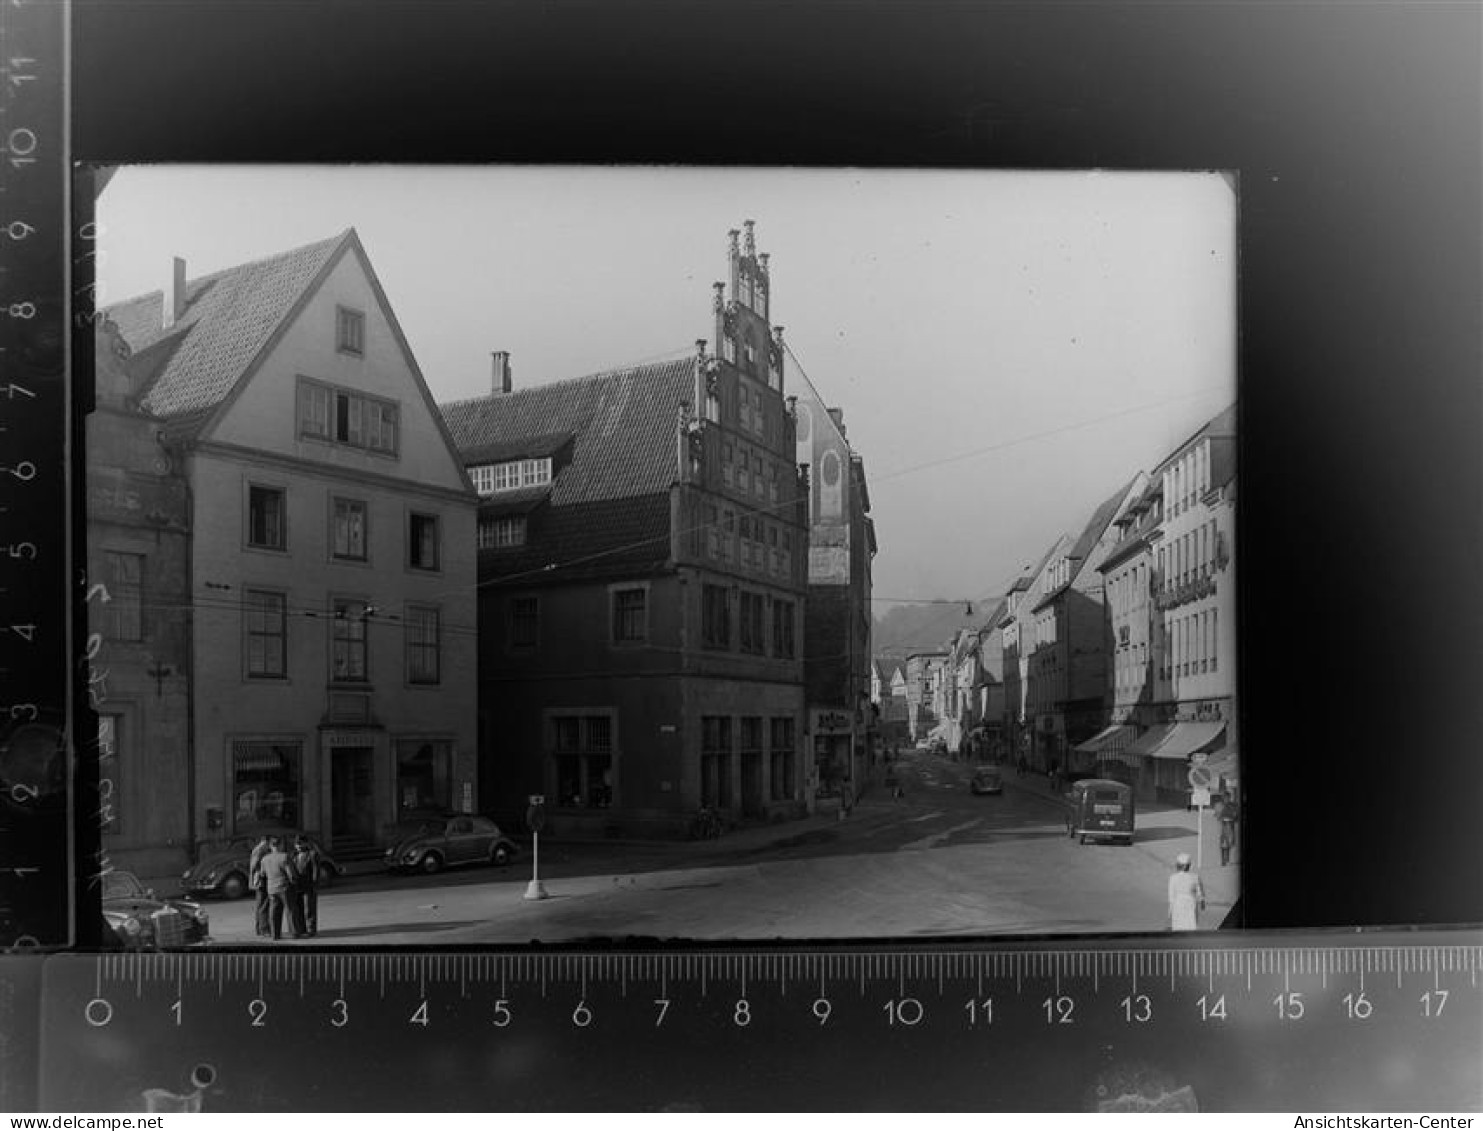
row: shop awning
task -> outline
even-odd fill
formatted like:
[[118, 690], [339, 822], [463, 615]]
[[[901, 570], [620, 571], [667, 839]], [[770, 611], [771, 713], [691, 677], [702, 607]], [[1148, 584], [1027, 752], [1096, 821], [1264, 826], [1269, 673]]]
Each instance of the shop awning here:
[[1106, 728], [1091, 738], [1075, 746], [1074, 750], [1085, 753], [1103, 753], [1108, 754], [1122, 752], [1138, 735], [1135, 727], [1125, 724], [1115, 724]]
[[1158, 725], [1151, 727], [1128, 746], [1123, 753], [1135, 755], [1149, 755], [1163, 743], [1173, 731], [1173, 724], [1168, 725]]
[[1216, 742], [1224, 732], [1225, 726], [1224, 722], [1182, 722], [1174, 724], [1170, 735], [1156, 748], [1151, 752], [1153, 757], [1161, 759], [1185, 759], [1191, 754], [1202, 750]]

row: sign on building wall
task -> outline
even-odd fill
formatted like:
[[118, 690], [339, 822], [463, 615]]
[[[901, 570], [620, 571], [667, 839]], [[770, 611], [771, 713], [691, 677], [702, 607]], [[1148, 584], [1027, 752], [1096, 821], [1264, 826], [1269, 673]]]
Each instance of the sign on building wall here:
[[806, 387], [797, 404], [796, 461], [809, 466], [810, 516], [810, 584], [846, 584], [849, 580], [849, 447], [825, 406]]
[[850, 734], [852, 729], [852, 717], [849, 712], [830, 709], [817, 709], [811, 712], [811, 728], [814, 735], [829, 734]]

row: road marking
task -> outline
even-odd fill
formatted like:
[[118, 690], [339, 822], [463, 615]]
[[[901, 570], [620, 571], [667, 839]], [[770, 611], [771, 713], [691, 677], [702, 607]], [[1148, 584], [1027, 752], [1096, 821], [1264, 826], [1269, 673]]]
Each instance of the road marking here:
[[901, 846], [900, 851], [929, 849], [935, 847], [957, 833], [971, 829], [983, 823], [982, 819], [976, 819], [955, 826]]
[[909, 818], [907, 822], [920, 822], [934, 819], [943, 815], [943, 811], [933, 811], [921, 816]]

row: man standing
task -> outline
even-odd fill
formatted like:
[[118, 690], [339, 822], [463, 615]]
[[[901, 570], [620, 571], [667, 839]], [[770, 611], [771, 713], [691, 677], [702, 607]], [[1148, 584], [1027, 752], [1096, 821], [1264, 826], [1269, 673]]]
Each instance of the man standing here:
[[256, 934], [261, 937], [269, 934], [268, 898], [260, 868], [261, 861], [268, 851], [270, 838], [267, 833], [262, 833], [251, 851], [249, 859], [249, 887], [253, 890], [256, 902], [255, 911]]
[[299, 877], [296, 891], [294, 924], [296, 932], [302, 932], [311, 938], [317, 934], [317, 885], [321, 855], [309, 839], [301, 834], [296, 838], [292, 860]]
[[1237, 816], [1234, 800], [1223, 797], [1217, 804], [1217, 816], [1220, 824], [1219, 843], [1222, 866], [1229, 865], [1231, 852], [1235, 843]]
[[273, 835], [269, 840], [270, 847], [259, 866], [267, 894], [271, 935], [275, 941], [281, 940], [284, 915], [289, 906], [298, 877], [292, 861], [283, 849], [281, 838]]
[[1205, 896], [1199, 874], [1191, 872], [1191, 859], [1188, 853], [1181, 852], [1176, 857], [1175, 870], [1170, 876], [1168, 884], [1168, 922], [1170, 931], [1189, 931], [1198, 930], [1197, 913], [1205, 908]]

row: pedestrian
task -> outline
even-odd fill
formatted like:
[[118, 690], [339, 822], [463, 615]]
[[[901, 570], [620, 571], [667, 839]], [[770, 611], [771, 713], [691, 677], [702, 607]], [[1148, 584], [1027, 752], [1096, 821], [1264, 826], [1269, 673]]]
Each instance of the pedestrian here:
[[251, 852], [249, 858], [249, 887], [253, 890], [255, 897], [255, 918], [256, 934], [261, 937], [269, 935], [268, 899], [264, 879], [260, 870], [261, 859], [268, 853], [270, 837], [265, 833], [261, 833]]
[[296, 889], [295, 912], [295, 929], [311, 938], [317, 934], [317, 887], [320, 863], [320, 852], [305, 835], [296, 836], [292, 860], [299, 877]]
[[1198, 930], [1197, 914], [1205, 908], [1204, 889], [1198, 874], [1191, 871], [1191, 859], [1188, 853], [1181, 852], [1175, 858], [1175, 869], [1168, 880], [1168, 922], [1170, 931], [1189, 931]]
[[284, 914], [289, 908], [298, 877], [292, 861], [284, 849], [281, 838], [275, 835], [269, 838], [269, 850], [263, 857], [259, 866], [268, 898], [270, 934], [275, 941], [282, 939]]
[[1228, 866], [1235, 841], [1238, 816], [1234, 802], [1223, 798], [1217, 804], [1217, 816], [1220, 824], [1219, 843], [1222, 866]]

